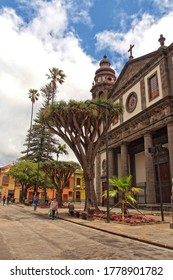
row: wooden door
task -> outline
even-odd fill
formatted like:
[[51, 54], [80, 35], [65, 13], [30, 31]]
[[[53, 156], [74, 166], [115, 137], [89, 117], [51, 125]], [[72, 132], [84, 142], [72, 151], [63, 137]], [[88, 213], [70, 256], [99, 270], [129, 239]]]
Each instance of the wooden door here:
[[[170, 203], [171, 195], [171, 184], [170, 173], [169, 162], [160, 163], [159, 164], [160, 179], [160, 183], [162, 194], [162, 202], [165, 203]], [[159, 180], [158, 171], [158, 167], [159, 166], [155, 165], [156, 175], [156, 199], [157, 203], [160, 203], [160, 193]]]

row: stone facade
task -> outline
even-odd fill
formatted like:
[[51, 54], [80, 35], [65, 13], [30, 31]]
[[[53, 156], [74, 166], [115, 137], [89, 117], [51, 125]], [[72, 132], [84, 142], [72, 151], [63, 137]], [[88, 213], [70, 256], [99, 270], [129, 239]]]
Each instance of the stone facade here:
[[[112, 124], [109, 130], [109, 147], [111, 154], [109, 152], [109, 172], [110, 176], [115, 175], [121, 177], [131, 174], [133, 177], [133, 184], [144, 188], [144, 194], [139, 198], [139, 202], [156, 203], [160, 203], [161, 199], [166, 203], [170, 203], [171, 191], [171, 180], [173, 177], [173, 44], [167, 47], [163, 44], [165, 39], [162, 35], [159, 39], [160, 46], [157, 50], [153, 52], [135, 59], [131, 57], [122, 70], [118, 78], [115, 80], [111, 90], [105, 91], [104, 96], [110, 99], [115, 103], [122, 101], [124, 107], [124, 111], [117, 124]], [[102, 176], [102, 162], [105, 160], [106, 146], [104, 142], [99, 151], [96, 164], [96, 181], [95, 179], [97, 193], [101, 197], [102, 192], [105, 188], [106, 176]], [[103, 87], [101, 83], [91, 89], [93, 99], [100, 96], [96, 94], [95, 87], [97, 87], [97, 94], [99, 91], [99, 86], [103, 92]], [[151, 148], [159, 146], [160, 143], [162, 150], [151, 154]], [[159, 193], [160, 184], [162, 189], [161, 196]], [[103, 200], [99, 198], [102, 204], [104, 204]], [[99, 69], [95, 72], [98, 76]], [[98, 158], [102, 161], [98, 164]]]

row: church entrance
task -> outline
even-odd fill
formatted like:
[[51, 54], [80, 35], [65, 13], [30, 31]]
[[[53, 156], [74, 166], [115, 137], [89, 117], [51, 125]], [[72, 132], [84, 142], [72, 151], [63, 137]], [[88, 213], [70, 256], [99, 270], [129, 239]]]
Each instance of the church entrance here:
[[[160, 203], [160, 187], [161, 185], [162, 201], [164, 203], [170, 203], [171, 201], [171, 181], [170, 174], [169, 157], [169, 153], [167, 149], [165, 148], [164, 147], [164, 152], [159, 155], [155, 156], [154, 161], [155, 167], [155, 171], [156, 185], [155, 183], [156, 191], [156, 203]], [[160, 184], [159, 182], [160, 179]], [[159, 173], [161, 174], [158, 174]]]

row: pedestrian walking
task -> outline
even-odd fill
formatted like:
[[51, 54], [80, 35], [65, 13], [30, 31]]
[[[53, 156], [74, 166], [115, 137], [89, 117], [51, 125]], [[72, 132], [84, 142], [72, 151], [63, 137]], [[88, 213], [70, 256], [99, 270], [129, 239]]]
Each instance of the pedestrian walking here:
[[8, 194], [7, 199], [7, 205], [9, 205], [10, 200], [10, 196]]
[[3, 199], [3, 207], [5, 205], [6, 197], [4, 194]]
[[34, 207], [34, 211], [36, 211], [37, 207], [39, 202], [38, 197], [35, 197], [33, 201]]
[[52, 219], [54, 220], [55, 218], [55, 211], [57, 215], [58, 213], [58, 203], [56, 199], [53, 199], [50, 205], [50, 209], [52, 213], [51, 214]]
[[2, 196], [0, 193], [0, 203], [1, 205]]

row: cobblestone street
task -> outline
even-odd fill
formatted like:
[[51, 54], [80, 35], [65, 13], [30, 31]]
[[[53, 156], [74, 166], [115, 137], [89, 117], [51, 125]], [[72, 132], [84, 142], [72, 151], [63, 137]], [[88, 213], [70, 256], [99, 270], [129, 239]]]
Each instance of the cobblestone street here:
[[0, 245], [0, 260], [16, 259], [27, 260], [25, 259], [42, 260], [48, 259], [51, 260], [59, 259], [57, 260], [75, 260], [79, 259], [83, 260], [92, 259], [103, 260], [126, 259], [130, 260], [153, 259], [173, 260], [173, 251], [165, 248], [161, 248], [129, 239], [103, 232], [66, 221], [61, 219], [53, 220], [49, 219], [46, 215], [30, 208], [22, 208], [15, 205], [4, 206], [0, 205], [0, 236], [1, 240]]

